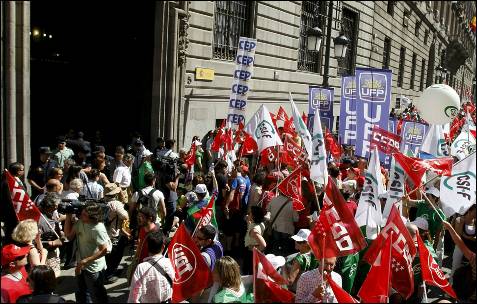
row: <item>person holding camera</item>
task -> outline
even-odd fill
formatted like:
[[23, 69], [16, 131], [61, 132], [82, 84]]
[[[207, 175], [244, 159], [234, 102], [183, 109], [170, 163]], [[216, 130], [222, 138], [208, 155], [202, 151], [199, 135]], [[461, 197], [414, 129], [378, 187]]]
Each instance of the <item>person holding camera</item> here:
[[111, 242], [107, 232], [105, 226], [101, 221], [102, 217], [102, 208], [99, 204], [92, 202], [88, 202], [82, 209], [79, 220], [73, 225], [72, 222], [72, 214], [67, 214], [65, 224], [65, 235], [70, 240], [76, 237], [77, 243], [82, 245], [77, 247], [77, 265], [75, 271], [78, 285], [78, 289], [75, 294], [77, 302], [88, 303], [108, 303], [108, 299], [106, 290], [104, 286], [105, 278], [106, 264], [105, 255], [111, 251]]

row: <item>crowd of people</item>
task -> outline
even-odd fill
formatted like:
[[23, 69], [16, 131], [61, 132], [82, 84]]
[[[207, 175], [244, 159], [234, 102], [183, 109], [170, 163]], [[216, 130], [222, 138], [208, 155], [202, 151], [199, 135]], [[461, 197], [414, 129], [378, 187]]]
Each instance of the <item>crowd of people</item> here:
[[[303, 210], [296, 211], [290, 199], [276, 188], [293, 171], [284, 163], [270, 162], [264, 165], [254, 154], [229, 160], [221, 147], [218, 152], [211, 148], [218, 130], [213, 130], [201, 139], [197, 136], [192, 139], [195, 159], [192, 169], [188, 161], [191, 157], [189, 147], [176, 149], [174, 140], [158, 138], [156, 147], [147, 149], [139, 135], [129, 145], [117, 146], [112, 152], [99, 145], [91, 145], [80, 131], [76, 139], [59, 136], [54, 150], [47, 146], [41, 147], [26, 174], [24, 163], [11, 163], [7, 170], [23, 188], [31, 187], [30, 196], [42, 213], [40, 221], [30, 220], [16, 221], [14, 213], [2, 199], [2, 261], [1, 303], [65, 302], [63, 298], [54, 293], [57, 281], [65, 269], [74, 268], [77, 285], [75, 294], [77, 302], [108, 303], [108, 285], [126, 275], [130, 288], [127, 302], [170, 302], [175, 274], [165, 249], [182, 222], [193, 238], [213, 276], [213, 284], [188, 300], [192, 302], [253, 302], [253, 250], [263, 252], [272, 265], [286, 280], [285, 288], [294, 293], [296, 303], [338, 302], [327, 281], [328, 274], [340, 286], [355, 297], [367, 273], [357, 268], [358, 276], [352, 283], [343, 274], [346, 268], [345, 257], [317, 259], [309, 243], [309, 237], [323, 205], [324, 189], [304, 175], [301, 182]], [[439, 210], [439, 183], [435, 182], [424, 191], [437, 211], [417, 193], [417, 197], [403, 196], [403, 215], [407, 215], [407, 228], [412, 236], [420, 235], [441, 267], [445, 252], [452, 252], [452, 271], [449, 277], [460, 301], [475, 300], [476, 206], [472, 205], [465, 214], [446, 218]], [[352, 152], [328, 162], [328, 174], [341, 192], [350, 211], [355, 215], [364, 183], [368, 160], [353, 156]], [[414, 295], [405, 301], [394, 289], [388, 296], [391, 302], [417, 302], [424, 298], [417, 256], [414, 266]], [[207, 206], [212, 195], [215, 199], [215, 222], [196, 230], [197, 220], [192, 214]], [[126, 266], [120, 264], [126, 255], [133, 256]], [[387, 186], [388, 172], [383, 170], [383, 187]], [[454, 242], [444, 241], [445, 230]], [[8, 196], [8, 188], [4, 186], [1, 194]], [[301, 145], [300, 138], [291, 138]], [[380, 200], [384, 209], [385, 197]]]

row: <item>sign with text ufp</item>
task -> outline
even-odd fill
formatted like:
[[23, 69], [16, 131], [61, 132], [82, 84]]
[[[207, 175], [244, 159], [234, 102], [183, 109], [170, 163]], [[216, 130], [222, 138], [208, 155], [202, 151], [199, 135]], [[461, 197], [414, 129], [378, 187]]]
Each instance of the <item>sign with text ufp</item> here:
[[356, 145], [356, 123], [357, 119], [356, 110], [356, 85], [355, 76], [348, 76], [342, 77], [341, 84], [341, 102], [340, 106], [339, 127], [339, 134], [340, 144], [349, 145]]
[[[357, 123], [356, 130], [356, 147], [355, 154], [360, 157], [368, 158], [370, 153], [370, 142], [374, 125], [378, 126], [384, 130], [388, 129], [389, 110], [391, 95], [392, 71], [372, 68], [356, 68], [357, 95], [356, 104]], [[384, 154], [380, 154], [380, 160], [384, 163]]]
[[236, 66], [233, 75], [233, 79], [231, 88], [231, 92], [229, 100], [229, 110], [227, 118], [228, 126], [231, 127], [236, 127], [240, 123], [245, 124], [245, 112], [247, 104], [248, 95], [251, 89], [250, 85], [253, 72], [253, 66], [255, 59], [255, 51], [257, 44], [256, 39], [244, 37], [240, 37], [237, 50], [237, 54], [235, 60]]
[[317, 109], [321, 110], [320, 111], [320, 118], [322, 126], [328, 128], [331, 132], [333, 129], [333, 106], [334, 88], [325, 88], [314, 86], [309, 86], [309, 106], [308, 117], [309, 129], [312, 134], [313, 130], [313, 118]]

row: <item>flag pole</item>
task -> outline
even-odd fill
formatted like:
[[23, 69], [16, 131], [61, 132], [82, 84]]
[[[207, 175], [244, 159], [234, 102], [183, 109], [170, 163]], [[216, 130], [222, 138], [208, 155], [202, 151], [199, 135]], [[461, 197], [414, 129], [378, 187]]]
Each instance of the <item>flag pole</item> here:
[[321, 263], [322, 267], [321, 268], [321, 274], [322, 284], [321, 284], [324, 289], [324, 268], [325, 252], [326, 234], [326, 232], [323, 232], [322, 252], [322, 256]]
[[441, 215], [438, 211], [436, 207], [429, 199], [425, 193], [421, 190], [419, 191], [421, 191], [421, 195], [424, 197], [427, 202], [432, 208], [434, 210], [441, 220], [442, 221], [446, 221], [446, 220], [444, 217], [443, 219]]
[[427, 290], [425, 281], [423, 281], [423, 303], [429, 303], [427, 296]]
[[[316, 188], [317, 182], [315, 181], [313, 181], [314, 188], [315, 200], [316, 198], [317, 210], [319, 214], [321, 212], [320, 203], [319, 205], [319, 200]], [[325, 187], [325, 185], [322, 186]]]

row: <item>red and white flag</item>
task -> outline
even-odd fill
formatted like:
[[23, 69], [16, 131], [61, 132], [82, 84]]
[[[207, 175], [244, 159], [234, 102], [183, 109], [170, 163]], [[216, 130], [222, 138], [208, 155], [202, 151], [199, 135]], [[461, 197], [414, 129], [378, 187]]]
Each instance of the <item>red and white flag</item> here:
[[389, 296], [391, 281], [390, 283], [391, 273], [391, 255], [393, 239], [393, 234], [392, 232], [380, 249], [378, 256], [372, 265], [358, 293], [358, 295], [363, 303], [386, 303]]
[[440, 288], [444, 291], [450, 296], [456, 299], [458, 299], [454, 291], [445, 276], [445, 275], [439, 267], [432, 256], [429, 251], [424, 244], [421, 238], [418, 233], [417, 237], [418, 239], [418, 246], [420, 262], [421, 269], [421, 273], [423, 281]]
[[414, 277], [412, 267], [412, 262], [416, 254], [416, 248], [412, 239], [406, 227], [401, 218], [400, 213], [395, 206], [392, 206], [386, 225], [376, 239], [371, 244], [363, 257], [365, 261], [372, 265], [378, 256], [383, 243], [387, 240], [392, 232], [393, 234], [393, 240], [391, 257], [392, 269], [392, 287], [402, 295], [406, 299], [410, 297], [414, 290]]
[[212, 274], [210, 270], [202, 256], [200, 251], [183, 224], [181, 224], [171, 241], [168, 248], [168, 256], [175, 272], [173, 283], [172, 303], [177, 303], [187, 299], [199, 292], [209, 287], [212, 283]]
[[334, 159], [339, 160], [343, 152], [341, 145], [338, 143], [334, 136], [330, 133], [328, 128], [326, 128], [325, 133], [325, 145], [326, 149], [330, 152]]
[[327, 273], [326, 278], [326, 279], [329, 285], [332, 290], [335, 297], [338, 303], [359, 303], [356, 299], [349, 294], [335, 282], [332, 279], [331, 275]]
[[278, 185], [278, 189], [283, 195], [288, 197], [293, 200], [293, 210], [300, 211], [304, 209], [304, 205], [302, 203], [302, 197], [301, 180], [302, 176], [301, 169], [296, 169]]
[[344, 256], [352, 254], [364, 249], [367, 245], [366, 241], [358, 225], [355, 220], [353, 215], [346, 205], [347, 204], [337, 187], [334, 183], [332, 179], [329, 179], [325, 191], [325, 195], [323, 201], [323, 208], [318, 219], [318, 221], [308, 239], [310, 245], [314, 254], [317, 259]]
[[279, 286], [288, 284], [285, 279], [275, 270], [273, 266], [263, 254], [254, 248], [253, 252], [254, 278], [253, 276], [254, 292], [254, 298], [256, 303], [293, 303], [295, 295], [291, 292]]
[[285, 122], [289, 120], [289, 118], [287, 114], [282, 106], [280, 106], [276, 115], [276, 119]]
[[281, 161], [292, 167], [296, 168], [298, 165], [302, 165], [306, 163], [307, 163], [307, 156], [304, 150], [292, 139], [288, 136], [285, 136], [284, 145], [282, 149], [284, 151], [283, 156], [283, 158], [281, 154]]
[[196, 146], [195, 141], [194, 144], [193, 142], [189, 151], [186, 155], [185, 159], [185, 163], [188, 167], [189, 169], [195, 164], [196, 160]]
[[41, 213], [35, 204], [30, 198], [23, 188], [7, 170], [5, 170], [4, 173], [10, 192], [11, 196], [11, 200], [18, 220], [20, 221], [28, 219], [32, 219], [38, 222], [41, 216]]
[[267, 108], [263, 104], [257, 111], [246, 125], [244, 130], [256, 141], [259, 153], [265, 149], [272, 146], [283, 145], [279, 135], [273, 123], [269, 112]]
[[427, 159], [423, 160], [418, 158], [405, 156], [405, 155], [399, 152], [393, 154], [396, 160], [401, 166], [408, 175], [413, 182], [416, 188], [420, 185], [422, 180], [422, 177], [428, 169], [439, 175], [450, 176], [452, 168], [453, 162], [453, 157], [447, 157], [432, 159]]
[[371, 139], [370, 144], [371, 149], [375, 146], [379, 149], [378, 150], [386, 154], [390, 154], [392, 153], [399, 152], [401, 139], [401, 136], [385, 130], [376, 125], [374, 125]]

